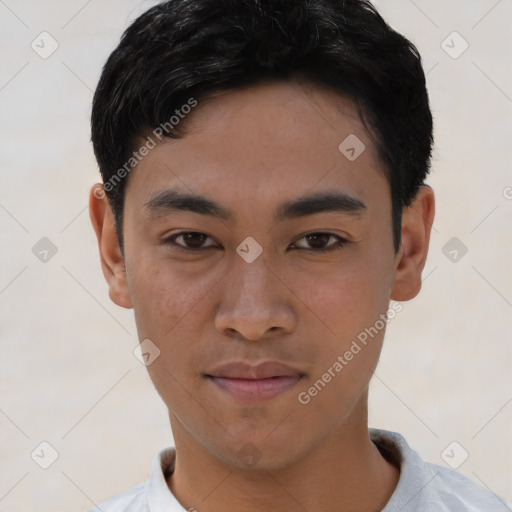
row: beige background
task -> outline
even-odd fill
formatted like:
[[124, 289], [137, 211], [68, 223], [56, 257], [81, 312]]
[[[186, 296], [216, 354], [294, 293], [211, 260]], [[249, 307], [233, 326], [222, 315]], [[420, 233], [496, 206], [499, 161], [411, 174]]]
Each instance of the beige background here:
[[[79, 512], [146, 479], [153, 454], [173, 442], [165, 409], [151, 384], [144, 368], [131, 353], [138, 341], [132, 311], [123, 310], [110, 302], [99, 264], [95, 237], [87, 213], [88, 189], [99, 177], [90, 142], [89, 118], [92, 95], [102, 67], [128, 23], [155, 2], [80, 0], [55, 1], [1, 0], [0, 5], [0, 163], [2, 182], [0, 189], [0, 318], [1, 340], [0, 381], [0, 512]], [[375, 2], [391, 25], [412, 39], [423, 55], [436, 127], [436, 148], [430, 182], [437, 194], [437, 212], [423, 290], [389, 325], [383, 355], [371, 388], [370, 425], [401, 432], [423, 458], [445, 466], [441, 453], [454, 440], [470, 454], [458, 471], [510, 501], [512, 497], [512, 390], [511, 378], [512, 246], [512, 172], [512, 75], [511, 0], [395, 0]], [[60, 46], [48, 59], [42, 59], [30, 46], [42, 31], [48, 31]], [[455, 30], [470, 44], [467, 50], [455, 60], [440, 45]], [[58, 252], [44, 264], [31, 251], [42, 237], [50, 238]], [[455, 236], [469, 249], [455, 264], [441, 250]], [[52, 450], [39, 444], [46, 440], [59, 456], [48, 469], [42, 469], [30, 456], [48, 461]], [[457, 53], [464, 42], [452, 36], [445, 42]], [[457, 446], [453, 454], [459, 458], [462, 449]]]

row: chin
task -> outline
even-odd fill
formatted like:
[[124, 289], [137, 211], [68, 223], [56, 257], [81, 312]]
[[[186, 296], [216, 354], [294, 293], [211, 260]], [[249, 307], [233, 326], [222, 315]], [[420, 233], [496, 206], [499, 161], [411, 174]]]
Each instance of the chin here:
[[212, 451], [227, 464], [240, 469], [253, 470], [280, 470], [293, 465], [304, 456], [308, 450], [299, 443], [303, 440], [297, 438], [296, 425], [293, 433], [283, 430], [277, 434], [279, 428], [274, 425], [258, 431], [250, 430], [245, 433], [238, 432], [236, 436], [225, 436], [225, 443], [221, 446], [217, 445]]

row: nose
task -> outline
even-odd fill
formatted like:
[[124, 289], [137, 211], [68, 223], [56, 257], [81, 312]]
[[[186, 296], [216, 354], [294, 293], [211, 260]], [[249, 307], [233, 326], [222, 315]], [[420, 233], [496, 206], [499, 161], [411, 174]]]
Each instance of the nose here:
[[278, 273], [268, 266], [261, 256], [250, 264], [240, 258], [236, 261], [230, 271], [223, 279], [223, 287], [221, 295], [221, 302], [216, 312], [215, 325], [218, 331], [223, 335], [253, 341], [281, 336], [292, 332], [297, 322], [291, 301], [293, 294], [283, 279]]

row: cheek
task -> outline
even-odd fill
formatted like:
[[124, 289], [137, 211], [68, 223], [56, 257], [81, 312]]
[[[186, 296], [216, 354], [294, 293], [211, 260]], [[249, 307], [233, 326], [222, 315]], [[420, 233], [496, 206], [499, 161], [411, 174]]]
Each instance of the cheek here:
[[186, 270], [175, 263], [166, 262], [162, 259], [146, 264], [140, 262], [135, 274], [131, 276], [130, 285], [136, 322], [140, 336], [151, 337], [163, 340], [174, 337], [172, 331], [178, 332], [186, 327], [189, 336], [193, 334], [194, 326], [200, 325], [201, 303], [218, 284], [219, 276], [209, 274], [204, 272], [197, 276], [191, 275], [190, 270]]
[[208, 320], [205, 308], [209, 295], [218, 286], [219, 276], [211, 276], [204, 272], [199, 276], [191, 275], [190, 271], [175, 263], [156, 260], [150, 263], [138, 262], [137, 272], [131, 275], [130, 282], [135, 319], [140, 340], [149, 339], [160, 349], [160, 355], [146, 368], [155, 387], [166, 404], [181, 403], [186, 409], [190, 398], [188, 394], [182, 392], [181, 387], [186, 382], [187, 388], [194, 384], [190, 379], [198, 372], [194, 365], [193, 357], [203, 336], [203, 332]]
[[294, 285], [292, 289], [315, 315], [322, 324], [331, 331], [332, 336], [345, 338], [357, 335], [360, 330], [374, 323], [381, 313], [387, 310], [390, 294], [392, 278], [392, 268], [391, 263], [382, 261], [375, 257], [362, 256], [333, 265], [326, 271], [316, 274], [303, 273], [300, 280], [296, 279], [290, 282], [300, 282], [300, 287]]
[[[385, 331], [386, 323], [381, 316], [388, 310], [389, 298], [388, 286], [382, 282], [382, 275], [377, 271], [369, 269], [363, 260], [356, 265], [351, 265], [345, 272], [333, 273], [322, 279], [314, 279], [315, 287], [308, 297], [308, 305], [321, 319], [323, 337], [316, 336], [317, 343], [314, 368], [297, 397], [305, 421], [322, 424], [322, 428], [334, 430], [354, 409], [358, 404], [371, 379], [379, 358]], [[313, 323], [310, 328], [313, 336], [316, 331]]]
[[317, 401], [317, 405], [353, 399], [367, 386], [378, 360], [387, 323], [382, 318], [389, 306], [392, 271], [392, 261], [389, 257], [385, 259], [369, 252], [367, 257], [364, 253], [358, 257], [349, 259], [337, 269], [317, 276], [305, 276], [304, 281], [304, 290], [302, 297], [309, 311], [314, 312], [313, 321], [310, 325], [310, 336], [317, 341], [315, 370], [308, 385], [321, 379], [320, 387], [327, 381], [329, 390], [323, 394], [323, 398]]

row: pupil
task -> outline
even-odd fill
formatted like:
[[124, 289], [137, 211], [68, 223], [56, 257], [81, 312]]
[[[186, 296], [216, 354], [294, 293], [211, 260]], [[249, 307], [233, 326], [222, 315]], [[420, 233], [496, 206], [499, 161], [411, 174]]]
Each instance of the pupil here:
[[[318, 245], [316, 243], [320, 240], [321, 243], [320, 246], [324, 247], [329, 239], [330, 235], [324, 234], [313, 234], [315, 235], [310, 235], [308, 236], [310, 244], [315, 248], [318, 248]], [[312, 244], [310, 243], [313, 242]]]
[[[185, 241], [188, 244], [194, 247], [198, 247], [201, 246], [204, 241], [203, 238], [205, 236], [199, 233], [189, 233], [184, 235]], [[198, 242], [200, 243], [194, 243], [194, 241]]]

